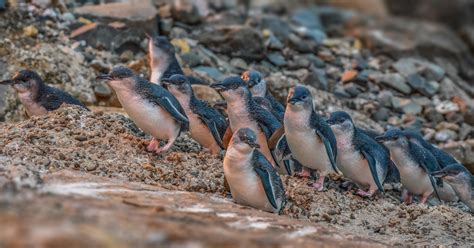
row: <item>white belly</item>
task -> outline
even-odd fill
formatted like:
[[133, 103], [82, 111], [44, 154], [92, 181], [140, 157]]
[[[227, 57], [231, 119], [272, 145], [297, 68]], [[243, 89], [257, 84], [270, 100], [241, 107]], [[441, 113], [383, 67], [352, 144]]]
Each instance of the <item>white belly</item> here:
[[30, 117], [39, 115], [43, 115], [47, 113], [48, 112], [47, 109], [40, 105], [36, 102], [31, 99], [31, 96], [29, 92], [25, 92], [27, 93], [19, 93], [18, 95], [20, 100], [25, 108], [26, 111], [28, 116]]
[[426, 195], [433, 192], [433, 188], [430, 180], [428, 175], [422, 168], [406, 157], [407, 156], [399, 151], [392, 151], [392, 159], [398, 169], [400, 173], [400, 177], [402, 185], [411, 193], [417, 195]]
[[287, 139], [288, 144], [294, 158], [306, 167], [317, 170], [320, 174], [324, 176], [334, 171], [333, 170], [327, 154], [326, 149], [323, 143], [317, 135], [310, 130], [306, 131], [293, 130], [285, 126], [285, 132]]
[[169, 139], [178, 135], [180, 131], [180, 126], [169, 113], [158, 105], [153, 105], [134, 94], [121, 94], [117, 92], [118, 99], [121, 103], [123, 108], [139, 128], [143, 130], [145, 133], [149, 134], [158, 139]]
[[232, 196], [236, 203], [271, 212], [275, 211], [274, 210], [267, 197], [260, 178], [256, 173], [250, 163], [252, 158], [251, 154], [247, 155], [243, 155], [231, 148], [226, 153], [223, 164], [224, 164], [224, 174], [229, 185]]
[[[376, 185], [369, 167], [368, 162], [360, 153], [351, 149], [349, 150], [338, 150], [337, 159], [337, 163], [338, 167], [345, 177], [349, 178], [352, 181], [360, 186], [367, 187], [371, 187], [376, 188]], [[383, 182], [383, 178], [380, 178], [382, 184]]]

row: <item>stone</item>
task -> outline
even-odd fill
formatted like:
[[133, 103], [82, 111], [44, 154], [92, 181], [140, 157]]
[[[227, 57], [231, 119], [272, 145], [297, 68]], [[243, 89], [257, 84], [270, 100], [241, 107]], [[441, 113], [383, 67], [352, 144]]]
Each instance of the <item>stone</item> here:
[[312, 68], [302, 81], [305, 84], [310, 85], [318, 89], [326, 91], [328, 90], [328, 83], [325, 70], [320, 69]]
[[291, 29], [288, 23], [282, 19], [276, 16], [264, 16], [261, 20], [260, 25], [261, 29], [269, 29], [276, 37], [277, 38], [284, 43], [287, 43], [288, 39], [288, 37], [291, 33]]
[[348, 83], [343, 86], [344, 91], [351, 97], [356, 97], [364, 91], [364, 89], [360, 86], [356, 84], [352, 83]]
[[456, 103], [449, 101], [443, 101], [436, 105], [436, 111], [442, 114], [446, 114], [451, 112], [455, 112], [459, 111], [459, 107]]
[[439, 142], [446, 142], [449, 140], [455, 140], [457, 137], [457, 133], [449, 129], [443, 129], [435, 134], [435, 140]]
[[287, 63], [285, 59], [282, 55], [283, 54], [276, 52], [274, 52], [267, 55], [267, 59], [273, 64], [276, 66], [281, 67], [286, 65]]
[[208, 81], [212, 81], [210, 82], [222, 81], [224, 78], [225, 80], [225, 75], [215, 67], [202, 66], [198, 66], [198, 67], [193, 68], [194, 72], [203, 77], [213, 79]]
[[316, 51], [317, 49], [317, 44], [313, 42], [304, 40], [298, 36], [294, 34], [290, 34], [288, 37], [289, 42], [291, 47], [297, 51], [301, 53], [311, 53]]
[[422, 107], [420, 105], [413, 101], [410, 101], [409, 103], [402, 106], [402, 111], [407, 114], [417, 114], [421, 113], [422, 109]]
[[408, 84], [414, 89], [426, 96], [430, 96], [435, 95], [439, 87], [439, 84], [437, 88], [436, 86], [436, 82], [431, 83], [426, 81], [425, 78], [424, 78], [417, 73], [416, 73], [409, 75], [407, 78]]
[[170, 18], [160, 19], [160, 31], [164, 34], [169, 34], [172, 30], [174, 23], [173, 19]]
[[104, 98], [108, 98], [112, 96], [113, 92], [111, 88], [105, 83], [102, 81], [98, 81], [94, 87], [94, 92], [97, 98], [97, 99]]
[[232, 60], [231, 58], [230, 65], [237, 68], [241, 70], [247, 70], [248, 68], [248, 64], [245, 62], [246, 61], [240, 58], [233, 58]]
[[356, 78], [358, 74], [358, 71], [354, 70], [349, 70], [344, 72], [341, 78], [341, 81], [344, 83], [349, 82]]
[[[85, 40], [87, 44], [97, 48], [106, 49], [120, 53], [128, 49], [136, 53], [141, 50], [140, 44], [146, 37], [146, 33], [152, 34], [156, 33], [156, 25], [158, 22], [158, 11], [150, 1], [135, 1], [131, 2], [125, 2], [107, 3], [99, 5], [86, 5], [74, 9], [75, 16], [85, 17], [91, 20], [96, 20], [96, 25], [86, 31], [72, 37], [76, 40]], [[126, 25], [122, 28], [115, 28], [107, 24], [114, 22], [121, 22]]]
[[377, 97], [378, 101], [380, 105], [386, 107], [390, 107], [392, 106], [392, 102], [391, 102], [393, 97], [393, 93], [391, 91], [385, 90], [381, 90], [383, 91], [380, 91]]
[[405, 82], [405, 80], [400, 74], [396, 73], [387, 73], [389, 74], [384, 74], [380, 77], [376, 79], [377, 82], [392, 88], [398, 91], [407, 95], [411, 93], [411, 89], [409, 85]]
[[193, 84], [192, 86], [195, 96], [199, 99], [201, 99], [211, 103], [214, 103], [222, 99], [221, 95], [216, 91], [208, 86], [207, 85]]
[[391, 112], [388, 108], [382, 107], [379, 109], [373, 114], [372, 118], [376, 121], [386, 121], [392, 116]]
[[31, 37], [35, 37], [37, 36], [39, 31], [38, 30], [34, 25], [30, 25], [23, 28], [23, 35], [26, 36]]
[[227, 26], [215, 28], [208, 28], [198, 35], [198, 41], [214, 52], [226, 54], [232, 57], [239, 57], [248, 60], [263, 59], [265, 54], [265, 48], [263, 39], [260, 33], [252, 28], [244, 26], [235, 25], [233, 26]]
[[272, 33], [267, 39], [265, 43], [266, 47], [270, 49], [277, 50], [282, 50], [284, 48], [284, 44], [275, 36]]
[[190, 0], [185, 0], [183, 1], [176, 2], [175, 0], [172, 6], [171, 11], [173, 19], [178, 20], [181, 22], [188, 24], [196, 24], [202, 21], [203, 15], [203, 13], [200, 13], [198, 6], [198, 2], [188, 1]]
[[0, 10], [5, 10], [6, 8], [6, 2], [8, 1], [4, 0], [0, 0]]

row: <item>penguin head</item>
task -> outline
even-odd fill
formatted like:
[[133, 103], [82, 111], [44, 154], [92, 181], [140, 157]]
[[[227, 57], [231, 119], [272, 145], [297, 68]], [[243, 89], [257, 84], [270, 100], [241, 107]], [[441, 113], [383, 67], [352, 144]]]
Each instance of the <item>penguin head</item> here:
[[233, 146], [237, 149], [242, 152], [249, 152], [254, 150], [260, 148], [260, 146], [257, 142], [257, 137], [255, 133], [255, 132], [248, 128], [240, 128], [233, 136]]
[[224, 97], [226, 101], [230, 101], [240, 99], [243, 97], [250, 97], [250, 92], [247, 87], [244, 80], [237, 76], [233, 76], [225, 79], [222, 82], [218, 83], [211, 84], [210, 87], [216, 90]]
[[12, 86], [17, 92], [22, 93], [33, 92], [37, 92], [42, 84], [43, 84], [43, 82], [40, 76], [35, 72], [31, 70], [20, 70], [11, 80], [7, 80], [0, 82], [0, 84], [12, 85]]
[[409, 144], [409, 140], [401, 130], [397, 128], [393, 128], [386, 131], [385, 134], [377, 137], [376, 138], [377, 141], [384, 144], [385, 145], [389, 148], [396, 148], [394, 147], [403, 148], [407, 148]]
[[452, 184], [453, 183], [458, 183], [462, 180], [468, 178], [469, 180], [471, 176], [469, 172], [463, 165], [456, 163], [449, 165], [442, 169], [438, 171], [432, 172], [431, 175], [435, 177], [441, 178], [447, 181]]
[[152, 61], [156, 59], [157, 60], [163, 59], [164, 56], [174, 56], [175, 52], [175, 48], [174, 47], [168, 39], [167, 37], [163, 36], [156, 36], [152, 37], [148, 36], [149, 41], [148, 43], [151, 59]]
[[302, 86], [297, 86], [295, 87], [290, 89], [289, 92], [287, 99], [287, 106], [288, 106], [293, 110], [303, 110], [301, 109], [311, 110], [313, 109], [312, 96], [311, 92], [306, 87]]
[[422, 135], [419, 132], [410, 130], [404, 130], [403, 132], [406, 137], [411, 141], [419, 144], [424, 141], [424, 139]]
[[267, 88], [266, 82], [260, 72], [254, 70], [250, 70], [242, 73], [241, 77], [246, 83], [252, 94], [252, 96], [265, 96]]
[[330, 117], [327, 121], [331, 128], [336, 134], [343, 133], [348, 133], [353, 131], [354, 127], [353, 121], [350, 115], [347, 113], [343, 111], [338, 111], [331, 113]]
[[174, 95], [177, 96], [182, 95], [190, 97], [193, 93], [191, 85], [187, 77], [183, 75], [178, 74], [174, 74], [176, 75], [173, 75], [169, 78], [163, 78], [162, 77], [161, 82], [166, 85], [168, 90]]
[[134, 79], [133, 81], [134, 75], [134, 73], [128, 68], [123, 66], [119, 66], [114, 68], [111, 72], [107, 74], [103, 74], [99, 75], [96, 79], [101, 80], [106, 80], [106, 81], [110, 86], [115, 87], [123, 87], [132, 85], [135, 81]]

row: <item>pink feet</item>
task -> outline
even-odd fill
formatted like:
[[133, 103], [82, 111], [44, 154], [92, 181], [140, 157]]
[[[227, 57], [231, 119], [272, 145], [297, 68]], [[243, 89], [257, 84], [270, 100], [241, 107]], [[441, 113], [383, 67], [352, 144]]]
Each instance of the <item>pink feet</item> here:
[[154, 138], [152, 138], [152, 139], [147, 147], [147, 151], [152, 152], [152, 151], [156, 151], [159, 147], [160, 143], [160, 141]]
[[301, 177], [306, 177], [306, 178], [311, 176], [311, 173], [307, 168], [303, 167], [301, 172], [294, 173], [298, 176]]
[[324, 190], [324, 184], [325, 176], [322, 176], [320, 175], [317, 181], [312, 185], [316, 190], [320, 192]]
[[401, 197], [403, 202], [408, 205], [409, 204], [411, 204], [413, 200], [413, 198], [412, 194], [407, 191], [405, 188], [402, 193], [402, 196]]
[[363, 197], [369, 197], [369, 198], [373, 196], [374, 195], [376, 191], [375, 189], [370, 189], [370, 187], [368, 191], [365, 191], [361, 189], [358, 190], [356, 194]]
[[173, 139], [169, 139], [166, 145], [162, 147], [160, 147], [160, 142], [158, 139], [154, 138], [153, 138], [147, 147], [147, 151], [152, 152], [154, 152], [158, 154], [164, 152], [165, 152], [170, 149], [173, 144], [175, 140], [175, 138]]

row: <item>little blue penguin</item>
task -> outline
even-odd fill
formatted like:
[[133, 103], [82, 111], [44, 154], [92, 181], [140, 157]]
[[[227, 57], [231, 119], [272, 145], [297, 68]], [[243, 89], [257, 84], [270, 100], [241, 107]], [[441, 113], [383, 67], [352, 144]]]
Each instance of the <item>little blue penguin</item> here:
[[370, 197], [378, 190], [384, 193], [383, 184], [386, 179], [392, 162], [388, 150], [360, 129], [356, 127], [351, 117], [348, 113], [342, 111], [332, 112], [327, 121], [336, 136], [338, 154], [336, 162], [338, 167], [344, 176], [352, 181], [362, 188], [366, 188], [367, 190], [360, 189], [357, 193], [362, 196]]
[[259, 150], [275, 167], [275, 163], [274, 161], [268, 145], [267, 140], [275, 131], [281, 127], [281, 123], [269, 112], [257, 104], [252, 98], [251, 94], [244, 81], [239, 77], [233, 76], [225, 79], [219, 83], [215, 83], [210, 86], [219, 92], [227, 102], [227, 110], [229, 121], [229, 128], [232, 133], [242, 128], [250, 128], [257, 134], [257, 142], [260, 146]]
[[[404, 135], [412, 142], [417, 144], [427, 150], [435, 157], [440, 168], [444, 168], [449, 165], [459, 163], [452, 156], [426, 141], [424, 139], [419, 133], [411, 130], [404, 130]], [[458, 201], [458, 198], [451, 184], [442, 178], [442, 182], [446, 182], [439, 186], [437, 186], [437, 189], [440, 199], [447, 202], [454, 201]]]
[[272, 111], [279, 121], [282, 122], [285, 113], [285, 109], [284, 105], [274, 98], [272, 94], [268, 91], [266, 82], [262, 76], [260, 72], [254, 70], [250, 70], [242, 73], [241, 77], [246, 83], [251, 92], [253, 97], [263, 97], [268, 100], [271, 107]]
[[258, 149], [260, 146], [257, 141], [257, 135], [249, 128], [241, 128], [234, 133], [230, 142], [223, 161], [224, 167], [224, 175], [228, 182], [233, 199], [239, 204], [248, 206], [269, 212], [278, 213], [283, 209], [286, 202], [285, 191], [281, 180], [276, 170]]
[[[158, 84], [154, 84], [140, 77], [134, 75], [130, 69], [121, 66], [115, 68], [108, 74], [98, 76], [97, 79], [106, 80], [109, 86], [114, 89], [122, 106], [127, 113], [136, 124], [140, 128], [146, 133], [151, 135], [153, 139], [147, 147], [148, 151], [154, 151], [158, 153], [167, 151], [172, 145], [181, 132], [188, 129], [189, 123], [188, 117], [177, 99], [168, 91]], [[167, 140], [167, 144], [161, 148], [160, 145], [160, 140]]]
[[57, 110], [63, 103], [76, 105], [88, 110], [88, 108], [69, 94], [59, 89], [46, 85], [38, 74], [31, 70], [21, 70], [11, 79], [0, 82], [0, 84], [11, 85], [16, 91], [21, 102], [25, 108], [27, 116], [29, 117], [46, 114], [47, 112]]
[[324, 190], [324, 181], [326, 176], [332, 172], [337, 173], [336, 161], [337, 153], [336, 137], [329, 126], [322, 117], [317, 114], [313, 108], [313, 102], [311, 93], [305, 86], [297, 86], [290, 89], [287, 100], [287, 104], [284, 119], [284, 129], [287, 142], [293, 157], [304, 166], [319, 172], [319, 179], [312, 185], [319, 191]]
[[392, 160], [398, 169], [400, 174], [400, 179], [404, 189], [402, 196], [402, 200], [406, 203], [412, 203], [412, 195], [421, 195], [421, 203], [425, 203], [433, 192], [439, 198], [436, 188], [436, 183], [434, 178], [429, 173], [439, 170], [439, 166], [434, 156], [421, 146], [409, 140], [400, 129], [394, 128], [385, 132], [385, 134], [376, 138], [380, 142], [389, 148]]
[[150, 37], [149, 35], [148, 50], [149, 48], [150, 64], [151, 73], [150, 82], [157, 84], [161, 84], [161, 78], [168, 78], [175, 74], [179, 74], [184, 75], [184, 74], [175, 55], [175, 49], [167, 37], [163, 36], [158, 36]]
[[464, 203], [470, 208], [471, 212], [474, 212], [474, 189], [473, 191], [474, 184], [474, 180], [472, 174], [462, 165], [458, 163], [454, 163], [446, 166], [442, 169], [438, 171], [432, 172], [432, 176], [438, 177], [449, 183], [453, 188], [460, 200]]
[[205, 101], [197, 99], [194, 94], [190, 83], [187, 77], [177, 74], [167, 78], [162, 78], [161, 81], [166, 85], [168, 90], [173, 94], [180, 103], [184, 110], [189, 120], [189, 127], [192, 138], [205, 147], [213, 154], [219, 154], [223, 148], [222, 139], [227, 127], [227, 123], [225, 117], [221, 115], [218, 111], [213, 108]]

